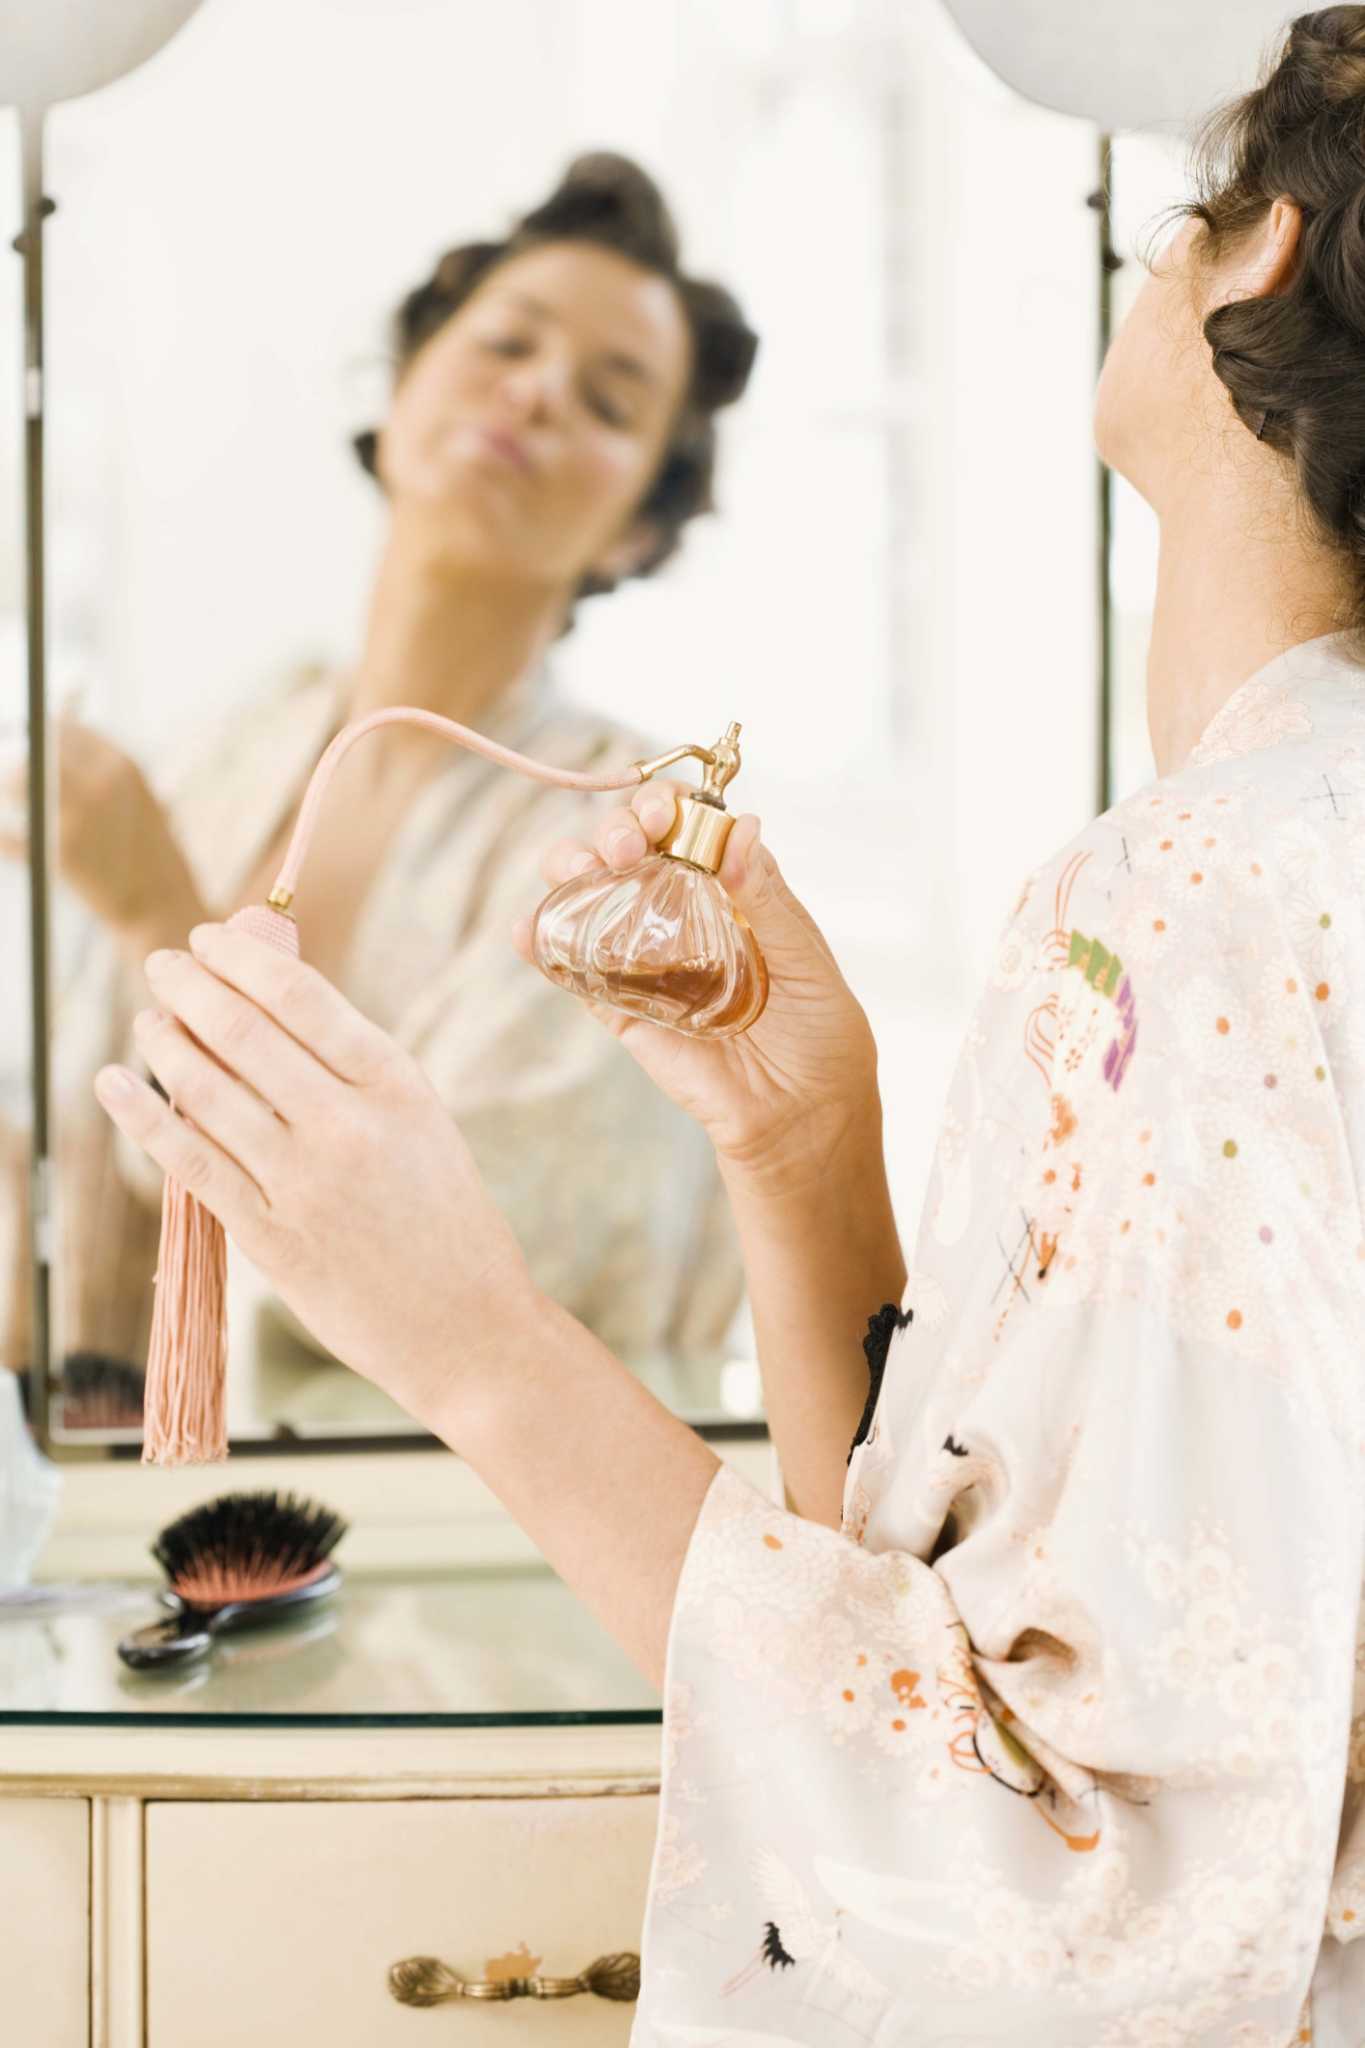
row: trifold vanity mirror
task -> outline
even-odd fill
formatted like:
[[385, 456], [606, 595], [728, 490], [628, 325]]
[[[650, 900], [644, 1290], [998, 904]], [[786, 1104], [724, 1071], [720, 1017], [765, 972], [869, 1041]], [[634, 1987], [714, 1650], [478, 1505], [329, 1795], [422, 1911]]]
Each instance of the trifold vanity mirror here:
[[[1147, 529], [1140, 506], [1096, 489], [1087, 429], [1094, 368], [1144, 218], [1180, 187], [1170, 141], [1100, 143], [1090, 54], [1109, 31], [1060, 7], [939, 6], [812, 0], [745, 6], [369, 4], [369, 0], [213, 0], [197, 9], [164, 1], [122, 51], [57, 7], [43, 32], [80, 59], [33, 61], [25, 137], [44, 104], [43, 370], [21, 379], [21, 268], [0, 277], [6, 473], [45, 436], [44, 546], [46, 631], [28, 672], [38, 745], [25, 750], [23, 521], [12, 490], [0, 521], [0, 1364], [21, 1374], [38, 1438], [55, 1457], [136, 1457], [156, 1255], [160, 1177], [115, 1137], [89, 1086], [102, 1061], [128, 1057], [145, 953], [265, 892], [309, 769], [347, 715], [413, 697], [563, 766], [620, 765], [744, 721], [747, 759], [737, 807], [757, 810], [885, 1039], [909, 1034], [920, 1049], [912, 1082], [887, 1076], [892, 1178], [903, 1213], [914, 1212], [962, 1000], [1009, 889], [1038, 766], [1061, 812], [1079, 819], [1148, 772], [1140, 686]], [[409, 739], [372, 747], [330, 802], [303, 951], [426, 1065], [523, 1241], [536, 1276], [689, 1421], [734, 1437], [764, 1429], [739, 1249], [707, 1143], [588, 1015], [516, 956], [509, 929], [540, 894], [539, 861], [604, 803], [538, 791], [468, 755], [425, 753]], [[595, 426], [577, 496], [517, 507], [497, 451], [450, 458], [458, 563], [420, 558], [382, 481], [386, 459], [439, 471], [448, 400], [400, 374], [510, 226], [547, 200], [571, 159], [606, 145], [647, 167], [681, 229], [683, 269], [727, 288], [718, 371], [625, 553], [604, 548], [562, 633], [507, 594], [509, 549], [549, 570], [605, 505], [649, 410], [618, 366], [578, 396]], [[402, 1410], [318, 1346], [235, 1253], [229, 1271], [229, 1430], [236, 1445], [422, 1445]], [[1170, 133], [1227, 72], [1227, 39], [1211, 31], [1177, 108], [1135, 50], [1129, 123]], [[0, 157], [6, 240], [25, 226], [16, 128]], [[1040, 622], [1051, 700], [1067, 706], [1044, 737], [1027, 711]], [[511, 356], [524, 309], [499, 307], [478, 345]], [[954, 580], [988, 573], [995, 616], [966, 615]], [[879, 941], [892, 924], [924, 938], [910, 978]], [[1243, 8], [1238, 59], [1249, 61], [1272, 13]], [[1011, 375], [995, 360], [992, 323], [1011, 307]], [[1028, 478], [1047, 472], [1049, 518], [1034, 518]], [[37, 857], [25, 867], [25, 766]], [[38, 35], [19, 6], [10, 40]]]

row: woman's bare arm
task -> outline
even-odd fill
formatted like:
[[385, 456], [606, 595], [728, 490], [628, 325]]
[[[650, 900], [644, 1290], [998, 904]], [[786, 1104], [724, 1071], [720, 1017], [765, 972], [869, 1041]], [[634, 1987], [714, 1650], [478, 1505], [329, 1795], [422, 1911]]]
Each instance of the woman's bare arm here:
[[862, 1346], [868, 1319], [884, 1302], [901, 1300], [907, 1276], [885, 1172], [881, 1101], [875, 1092], [835, 1149], [814, 1157], [768, 1161], [762, 1169], [721, 1165], [742, 1247], [769, 1427], [781, 1464], [789, 1505], [806, 1518], [839, 1526], [847, 1455], [867, 1398], [868, 1370]]

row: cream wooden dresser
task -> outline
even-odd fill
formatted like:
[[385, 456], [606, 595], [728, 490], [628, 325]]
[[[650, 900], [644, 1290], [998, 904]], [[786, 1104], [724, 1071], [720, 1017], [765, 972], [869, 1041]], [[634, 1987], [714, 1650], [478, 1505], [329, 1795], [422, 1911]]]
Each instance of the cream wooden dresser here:
[[[658, 1697], [457, 1459], [440, 1455], [244, 1461], [231, 1467], [231, 1485], [296, 1485], [346, 1512], [353, 1525], [339, 1552], [347, 1583], [324, 1613], [222, 1640], [209, 1663], [173, 1678], [130, 1673], [115, 1656], [117, 1637], [155, 1612], [147, 1537], [190, 1500], [225, 1490], [225, 1473], [133, 1473], [113, 1467], [66, 1468], [65, 1509], [37, 1581], [98, 1580], [81, 1609], [0, 1621], [0, 2034], [7, 2048], [429, 2048], [439, 2044], [618, 2044], [627, 2041], [635, 2005], [594, 1994], [404, 2003], [393, 1993], [391, 1968], [421, 1958], [401, 1985], [463, 1981], [575, 1977], [612, 1953], [638, 1951], [657, 1812], [661, 1733]], [[739, 1441], [715, 1448], [761, 1486], [769, 1478], [766, 1446]]]

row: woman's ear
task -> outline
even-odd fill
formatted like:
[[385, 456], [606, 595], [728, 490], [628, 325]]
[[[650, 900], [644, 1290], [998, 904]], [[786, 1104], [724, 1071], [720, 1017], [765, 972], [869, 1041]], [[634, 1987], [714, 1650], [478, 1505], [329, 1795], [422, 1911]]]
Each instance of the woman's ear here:
[[1229, 300], [1276, 295], [1288, 284], [1297, 259], [1303, 212], [1297, 202], [1286, 195], [1275, 199], [1260, 226], [1248, 240], [1244, 254], [1228, 281], [1233, 288], [1228, 295]]

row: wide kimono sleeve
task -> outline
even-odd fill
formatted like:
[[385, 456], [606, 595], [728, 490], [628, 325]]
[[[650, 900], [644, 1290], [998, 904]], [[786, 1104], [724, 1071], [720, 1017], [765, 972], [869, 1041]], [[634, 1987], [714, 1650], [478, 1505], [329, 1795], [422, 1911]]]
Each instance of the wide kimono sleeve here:
[[[871, 1432], [853, 1455], [840, 1531], [785, 1512], [723, 1466], [706, 1496], [680, 1575], [666, 1658], [664, 1776], [634, 2046], [982, 2048], [1283, 2048], [1296, 2040], [1320, 1947], [1360, 1931], [1330, 1893], [1348, 1771], [1362, 1558], [1361, 1221], [1353, 1164], [1323, 1034], [1324, 1003], [1349, 998], [1350, 951], [1333, 986], [1300, 961], [1268, 884], [1182, 914], [1179, 947], [1161, 951], [1148, 895], [1051, 931], [1042, 979], [986, 997], [969, 1033], [945, 1140], [953, 1185], [971, 1168], [973, 1224], [925, 1217]], [[1036, 1110], [1005, 1075], [1038, 1070]]]

